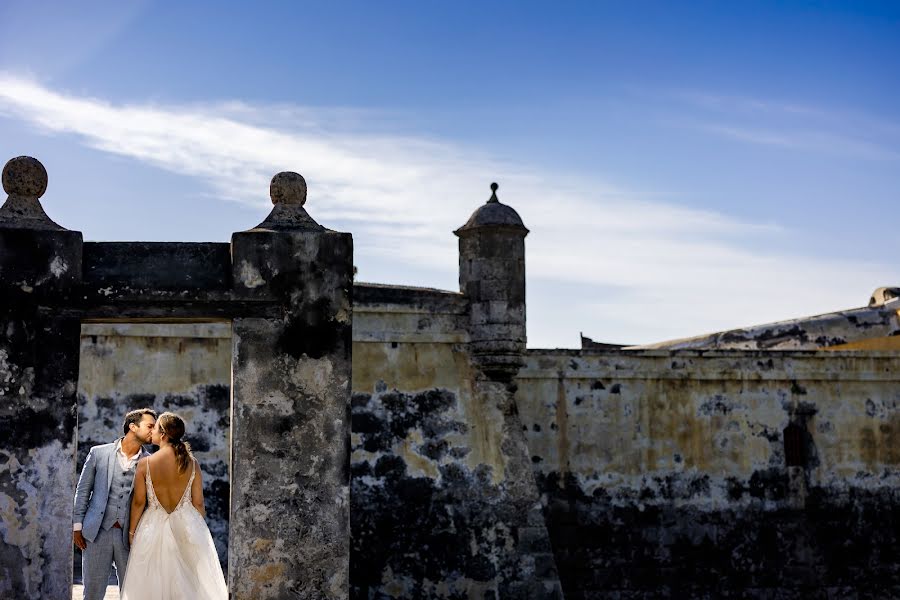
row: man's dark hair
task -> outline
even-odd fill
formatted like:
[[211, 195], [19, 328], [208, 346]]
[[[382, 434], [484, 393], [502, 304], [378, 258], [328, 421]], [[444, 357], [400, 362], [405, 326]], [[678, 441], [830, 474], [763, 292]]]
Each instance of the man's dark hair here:
[[149, 408], [141, 408], [128, 412], [125, 417], [123, 425], [123, 431], [127, 436], [130, 424], [134, 424], [139, 425], [144, 415], [150, 415], [155, 419], [158, 417], [157, 412]]

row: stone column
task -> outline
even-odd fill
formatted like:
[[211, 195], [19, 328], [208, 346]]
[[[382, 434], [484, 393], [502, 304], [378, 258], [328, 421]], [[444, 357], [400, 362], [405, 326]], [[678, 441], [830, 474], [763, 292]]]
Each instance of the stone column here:
[[245, 299], [274, 300], [284, 306], [281, 319], [245, 318], [233, 320], [231, 511], [229, 538], [229, 588], [234, 599], [347, 598], [349, 587], [349, 416], [351, 368], [352, 235], [324, 229], [305, 212], [306, 182], [297, 173], [280, 173], [273, 178], [270, 190], [274, 207], [267, 219], [256, 228], [232, 235], [234, 294]]
[[26, 156], [10, 159], [2, 171], [2, 185], [9, 197], [0, 209], [0, 598], [33, 599], [70, 599], [72, 591], [72, 513], [75, 478], [76, 395], [80, 344], [80, 319], [64, 310], [81, 277], [82, 233], [69, 231], [50, 220], [38, 202], [47, 187], [47, 172], [38, 160]]
[[496, 519], [508, 527], [517, 541], [514, 546], [497, 549], [506, 553], [503, 561], [506, 580], [501, 583], [500, 595], [504, 598], [562, 598], [562, 591], [540, 503], [540, 498], [531, 467], [530, 457], [515, 402], [515, 377], [523, 363], [526, 346], [525, 251], [524, 239], [529, 232], [515, 210], [499, 201], [496, 193], [499, 186], [494, 182], [490, 199], [475, 211], [466, 224], [454, 232], [459, 238], [460, 287], [470, 304], [469, 344], [475, 375], [473, 386], [475, 401], [482, 403], [486, 410], [497, 411], [502, 415], [503, 429], [492, 432], [507, 462], [500, 491], [504, 496], [503, 509], [496, 511]]

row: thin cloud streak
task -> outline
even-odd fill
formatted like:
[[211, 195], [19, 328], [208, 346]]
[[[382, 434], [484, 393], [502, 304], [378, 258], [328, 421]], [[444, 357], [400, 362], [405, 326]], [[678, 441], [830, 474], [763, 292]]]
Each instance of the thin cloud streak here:
[[894, 151], [874, 143], [825, 132], [796, 130], [790, 131], [716, 124], [698, 124], [697, 128], [732, 139], [761, 145], [776, 146], [820, 153], [841, 155], [870, 160], [889, 161], [900, 161], [900, 152]]
[[692, 91], [671, 92], [670, 97], [705, 113], [701, 116], [677, 119], [679, 124], [730, 139], [760, 145], [772, 146], [820, 154], [829, 154], [874, 161], [900, 161], [900, 124], [871, 116], [847, 111], [839, 111], [805, 105], [746, 97], [721, 95]]
[[822, 108], [787, 102], [778, 102], [767, 99], [729, 95], [713, 94], [707, 92], [693, 91], [681, 91], [671, 93], [672, 98], [707, 109], [733, 113], [758, 113], [785, 114], [797, 117], [829, 118], [832, 114]]
[[[448, 282], [456, 268], [456, 240], [451, 234], [487, 196], [487, 184], [496, 178], [501, 181], [501, 199], [515, 207], [532, 232], [527, 241], [530, 298], [551, 298], [558, 283], [576, 284], [583, 297], [536, 301], [541, 311], [530, 310], [530, 346], [574, 345], [578, 330], [603, 329], [603, 334], [632, 343], [642, 343], [794, 315], [848, 307], [844, 290], [850, 286], [854, 299], [887, 282], [890, 271], [886, 266], [828, 262], [805, 257], [761, 256], [754, 247], [774, 248], [786, 232], [774, 224], [743, 223], [723, 214], [645, 200], [647, 196], [608, 185], [501, 161], [476, 149], [432, 139], [356, 131], [359, 113], [348, 109], [348, 123], [340, 124], [342, 111], [301, 107], [265, 107], [232, 102], [203, 105], [114, 104], [104, 100], [65, 94], [12, 74], [0, 74], [0, 114], [28, 123], [47, 134], [76, 136], [84, 145], [201, 180], [221, 198], [259, 207], [272, 173], [288, 169], [301, 171], [310, 185], [309, 211], [322, 224], [355, 233], [358, 266], [365, 274], [367, 261], [377, 259], [398, 265], [448, 273]], [[613, 299], [594, 299], [593, 295], [611, 287], [623, 291]], [[665, 323], [647, 316], [665, 310]], [[572, 313], [572, 306], [584, 306], [585, 314]]]

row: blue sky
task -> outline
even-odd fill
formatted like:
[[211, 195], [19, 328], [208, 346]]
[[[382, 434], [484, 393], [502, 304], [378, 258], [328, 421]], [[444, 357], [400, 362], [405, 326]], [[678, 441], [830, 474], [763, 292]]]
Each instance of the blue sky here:
[[579, 332], [605, 342], [645, 343], [864, 305], [874, 287], [900, 284], [896, 266], [900, 151], [900, 7], [897, 3], [549, 2], [196, 2], [8, 2], [0, 3], [0, 159], [28, 153], [43, 160], [51, 177], [43, 206], [56, 221], [92, 240], [228, 240], [231, 232], [252, 227], [268, 212], [267, 181], [278, 170], [296, 170], [308, 178], [310, 214], [330, 228], [353, 232], [360, 280], [457, 288], [456, 238], [451, 234], [488, 195], [490, 181], [500, 182], [500, 199], [517, 209], [532, 232], [527, 239], [529, 347], [577, 347]]

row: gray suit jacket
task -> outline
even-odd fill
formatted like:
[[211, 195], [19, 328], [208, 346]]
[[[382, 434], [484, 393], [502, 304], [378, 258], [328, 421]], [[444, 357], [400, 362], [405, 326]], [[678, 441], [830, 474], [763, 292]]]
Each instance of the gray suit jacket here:
[[[73, 523], [82, 522], [82, 534], [88, 541], [92, 542], [96, 539], [104, 516], [116, 461], [116, 442], [92, 447], [85, 461], [76, 489], [74, 504]], [[122, 524], [126, 532], [129, 526], [130, 510], [130, 499], [125, 516], [126, 523]], [[140, 458], [151, 455], [142, 446]], [[129, 545], [129, 536], [125, 534], [124, 538], [126, 549]]]

